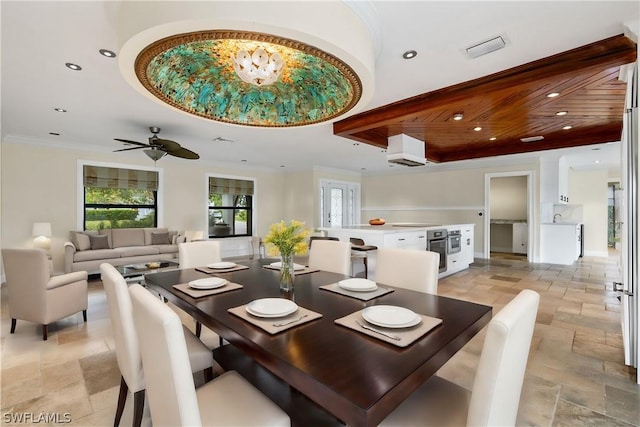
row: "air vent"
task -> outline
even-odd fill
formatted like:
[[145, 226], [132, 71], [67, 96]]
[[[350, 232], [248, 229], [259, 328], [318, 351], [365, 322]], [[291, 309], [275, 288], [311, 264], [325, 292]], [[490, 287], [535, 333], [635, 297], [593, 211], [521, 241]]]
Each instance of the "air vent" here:
[[530, 142], [534, 142], [539, 141], [544, 139], [544, 137], [542, 136], [531, 136], [533, 137], [529, 137], [521, 138], [521, 141], [526, 143]]
[[394, 154], [387, 155], [387, 161], [390, 163], [398, 164], [411, 167], [420, 166], [424, 166], [426, 162], [425, 163], [425, 159], [421, 159], [417, 157], [412, 156], [405, 153], [398, 153]]
[[504, 48], [506, 45], [505, 40], [500, 36], [495, 37], [467, 48], [466, 51], [467, 56], [471, 58], [476, 58], [480, 56], [485, 55], [494, 51]]

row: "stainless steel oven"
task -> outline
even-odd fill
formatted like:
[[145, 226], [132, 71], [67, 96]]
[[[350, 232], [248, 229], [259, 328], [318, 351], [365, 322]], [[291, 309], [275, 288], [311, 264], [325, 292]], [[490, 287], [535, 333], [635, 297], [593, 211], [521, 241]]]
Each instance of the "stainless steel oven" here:
[[447, 237], [448, 243], [447, 248], [448, 254], [453, 254], [457, 253], [461, 251], [461, 230], [452, 230], [447, 232]]
[[427, 230], [427, 250], [429, 251], [436, 252], [440, 254], [439, 268], [439, 272], [444, 272], [447, 268], [447, 229], [438, 229], [436, 230]]

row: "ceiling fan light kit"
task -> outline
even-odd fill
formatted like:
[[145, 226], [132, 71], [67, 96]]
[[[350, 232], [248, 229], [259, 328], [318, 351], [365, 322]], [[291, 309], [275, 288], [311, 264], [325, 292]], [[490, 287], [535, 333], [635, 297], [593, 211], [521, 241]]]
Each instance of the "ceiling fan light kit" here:
[[148, 139], [149, 143], [145, 144], [140, 142], [117, 138], [113, 138], [117, 141], [122, 142], [128, 145], [133, 145], [134, 147], [115, 150], [115, 152], [143, 149], [146, 155], [155, 161], [159, 160], [167, 154], [176, 157], [193, 160], [199, 159], [199, 155], [192, 151], [184, 148], [178, 143], [172, 140], [162, 139], [158, 137], [158, 133], [162, 130], [158, 127], [153, 126], [148, 128], [153, 135]]

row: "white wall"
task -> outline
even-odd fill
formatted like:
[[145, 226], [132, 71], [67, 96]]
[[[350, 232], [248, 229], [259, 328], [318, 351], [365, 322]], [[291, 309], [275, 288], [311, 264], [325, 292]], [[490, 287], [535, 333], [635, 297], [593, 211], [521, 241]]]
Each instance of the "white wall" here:
[[[455, 224], [464, 223], [475, 224], [474, 249], [476, 256], [482, 256], [485, 232], [484, 228], [485, 174], [529, 170], [538, 171], [538, 163], [525, 164], [495, 167], [448, 169], [439, 170], [437, 166], [427, 166], [417, 171], [408, 168], [405, 174], [366, 176], [362, 177], [362, 221], [364, 222], [373, 217], [381, 217], [390, 222], [414, 222], [434, 224]], [[538, 206], [539, 193], [534, 190], [534, 206]]]
[[491, 179], [491, 195], [490, 193], [491, 206], [490, 219], [527, 220], [527, 176], [512, 176], [510, 177], [496, 177]]
[[[120, 154], [84, 152], [26, 144], [10, 143], [1, 144], [1, 214], [0, 230], [2, 237], [1, 247], [32, 247], [31, 227], [34, 222], [50, 222], [52, 226], [52, 256], [56, 271], [63, 271], [63, 246], [69, 235], [69, 231], [77, 229], [77, 164], [79, 160], [115, 163], [134, 167], [138, 165], [148, 166], [152, 163], [144, 156], [125, 156]], [[265, 235], [269, 225], [286, 217], [285, 200], [285, 174], [279, 171], [270, 171], [209, 166], [197, 162], [165, 157], [156, 164], [163, 172], [163, 223], [158, 226], [166, 226], [173, 230], [207, 230], [207, 174], [218, 174], [242, 176], [256, 179], [255, 216], [255, 235]], [[223, 240], [223, 250], [227, 247], [237, 250], [249, 251], [249, 245], [244, 238]]]

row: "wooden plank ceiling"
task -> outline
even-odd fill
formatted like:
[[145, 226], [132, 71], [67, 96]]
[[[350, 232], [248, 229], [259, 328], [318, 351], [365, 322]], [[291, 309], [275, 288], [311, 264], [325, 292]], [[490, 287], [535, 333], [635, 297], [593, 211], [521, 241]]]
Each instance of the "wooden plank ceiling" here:
[[[637, 60], [636, 44], [627, 37], [620, 35], [478, 79], [423, 94], [355, 115], [334, 123], [334, 134], [382, 148], [387, 148], [388, 137], [403, 133], [426, 142], [426, 158], [432, 162], [444, 162], [594, 144], [621, 140], [626, 83], [618, 80], [620, 68]], [[544, 136], [543, 140], [536, 142], [521, 142], [522, 137]], [[461, 121], [452, 120], [455, 113], [463, 113], [464, 117]], [[550, 99], [547, 94], [556, 92], [560, 95]], [[567, 111], [566, 115], [555, 115], [561, 111]], [[473, 131], [476, 126], [482, 127], [481, 131]]]

